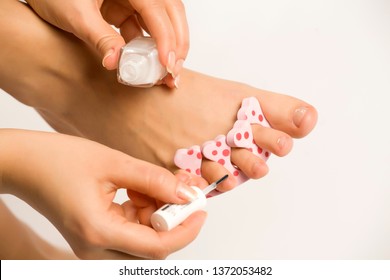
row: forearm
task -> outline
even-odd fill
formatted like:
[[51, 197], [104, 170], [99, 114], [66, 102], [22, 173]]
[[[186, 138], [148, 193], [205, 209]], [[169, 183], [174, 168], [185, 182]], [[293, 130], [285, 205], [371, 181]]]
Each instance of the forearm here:
[[56, 247], [44, 240], [16, 217], [13, 214], [0, 199], [0, 259], [4, 260], [5, 259], [74, 259], [75, 257], [73, 253], [64, 251]]

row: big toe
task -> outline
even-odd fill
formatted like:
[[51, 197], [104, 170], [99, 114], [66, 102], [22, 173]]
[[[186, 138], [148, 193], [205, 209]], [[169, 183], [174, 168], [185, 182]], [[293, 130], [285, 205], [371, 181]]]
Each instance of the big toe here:
[[272, 127], [272, 128], [280, 130], [295, 138], [301, 138], [307, 135], [312, 131], [316, 124], [318, 115], [316, 109], [311, 105], [301, 100], [290, 96], [268, 92], [264, 92], [258, 99], [259, 99], [263, 112], [266, 118]]

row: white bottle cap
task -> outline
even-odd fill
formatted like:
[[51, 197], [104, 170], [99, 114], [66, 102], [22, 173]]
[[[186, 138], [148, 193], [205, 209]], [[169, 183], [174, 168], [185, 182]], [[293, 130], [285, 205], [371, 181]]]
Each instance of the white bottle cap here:
[[145, 77], [147, 76], [148, 72], [148, 67], [147, 60], [144, 56], [137, 54], [128, 54], [126, 60], [124, 63], [120, 64], [120, 67], [119, 72], [122, 79], [127, 82], [131, 84], [135, 84], [135, 85], [144, 83]]
[[122, 49], [118, 67], [118, 81], [126, 85], [142, 87], [149, 87], [154, 85], [161, 79], [166, 76], [167, 72], [165, 68], [160, 64], [156, 44], [152, 38], [148, 37], [137, 37], [124, 46]]

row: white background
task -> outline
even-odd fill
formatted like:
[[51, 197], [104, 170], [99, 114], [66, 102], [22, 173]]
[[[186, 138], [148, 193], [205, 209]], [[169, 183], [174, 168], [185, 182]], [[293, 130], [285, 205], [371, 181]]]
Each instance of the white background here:
[[[390, 0], [275, 0], [271, 1], [257, 0], [228, 1], [224, 0], [185, 0], [191, 35], [191, 49], [185, 67], [215, 76], [244, 82], [256, 87], [295, 96], [313, 104], [319, 111], [318, 124], [310, 136], [296, 141], [293, 151], [285, 158], [272, 157], [269, 161], [270, 173], [264, 179], [248, 182], [228, 194], [209, 200], [207, 221], [200, 235], [191, 245], [169, 257], [171, 259], [390, 259], [390, 109]], [[14, 127], [41, 130], [51, 130], [35, 112], [0, 91], [0, 127]], [[2, 196], [15, 213], [50, 241], [61, 246], [66, 246], [62, 237], [45, 219], [22, 202], [10, 196]]]

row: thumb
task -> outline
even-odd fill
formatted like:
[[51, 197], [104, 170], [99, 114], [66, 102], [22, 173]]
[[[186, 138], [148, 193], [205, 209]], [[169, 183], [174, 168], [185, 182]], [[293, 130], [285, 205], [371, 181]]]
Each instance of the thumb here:
[[92, 10], [79, 19], [81, 21], [77, 25], [78, 28], [74, 28], [74, 34], [97, 51], [102, 61], [102, 65], [109, 70], [113, 70], [117, 68], [120, 53], [120, 49], [126, 44], [122, 36], [109, 24], [105, 21], [98, 10]]

